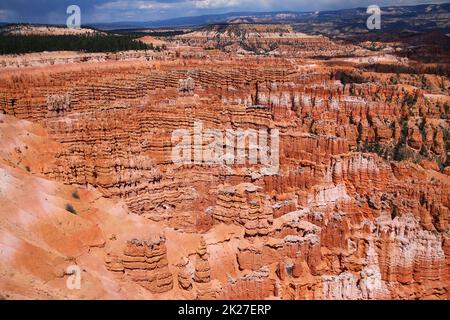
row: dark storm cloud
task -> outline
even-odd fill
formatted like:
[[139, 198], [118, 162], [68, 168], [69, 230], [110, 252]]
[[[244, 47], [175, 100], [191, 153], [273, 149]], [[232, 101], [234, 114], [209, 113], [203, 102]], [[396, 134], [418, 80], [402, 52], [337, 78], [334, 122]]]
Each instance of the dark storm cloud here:
[[365, 1], [357, 0], [230, 0], [100, 0], [96, 1], [88, 0], [0, 0], [0, 21], [17, 22], [52, 23], [64, 23], [67, 17], [66, 8], [73, 3], [81, 7], [82, 15], [82, 22], [141, 21], [157, 20], [182, 16], [189, 16], [214, 13], [223, 13], [233, 11], [280, 11], [284, 10], [299, 11], [331, 10], [336, 9], [367, 6], [372, 4], [383, 5], [396, 5], [447, 2], [438, 0], [424, 1], [407, 0], [403, 1], [382, 0], [378, 1], [374, 0]]

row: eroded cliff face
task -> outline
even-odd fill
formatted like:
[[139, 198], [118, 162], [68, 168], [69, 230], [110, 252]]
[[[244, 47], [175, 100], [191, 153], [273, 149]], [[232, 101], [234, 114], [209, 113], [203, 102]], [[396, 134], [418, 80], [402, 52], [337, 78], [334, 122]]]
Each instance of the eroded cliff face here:
[[[0, 198], [1, 292], [4, 297], [134, 298], [237, 299], [448, 299], [450, 274], [448, 133], [449, 78], [429, 74], [425, 79], [403, 74], [395, 85], [390, 79], [396, 75], [363, 70], [357, 61], [329, 61], [216, 54], [201, 58], [167, 58], [153, 61], [114, 61], [58, 65], [45, 67], [5, 69], [0, 72]], [[258, 164], [219, 165], [202, 161], [185, 164], [173, 163], [173, 130], [185, 129], [191, 141], [196, 141], [195, 123], [201, 123], [203, 129], [217, 129], [225, 134], [227, 129], [279, 131], [279, 168], [276, 172]], [[67, 265], [82, 267], [82, 284], [80, 290], [70, 290], [65, 286]], [[205, 140], [188, 151], [193, 152], [211, 141]], [[229, 141], [225, 138], [219, 147], [225, 149]]]
[[300, 32], [296, 32], [291, 25], [275, 24], [271, 25], [263, 24], [250, 24], [232, 23], [225, 25], [212, 25], [201, 28], [199, 30], [178, 36], [171, 40], [179, 45], [187, 45], [194, 48], [204, 48], [208, 50], [219, 49], [229, 52], [248, 53], [264, 54], [269, 53], [279, 56], [294, 57], [302, 57], [327, 56], [332, 57], [338, 55], [352, 54], [362, 49], [358, 46], [339, 44], [332, 41], [328, 38], [320, 35], [309, 35]]

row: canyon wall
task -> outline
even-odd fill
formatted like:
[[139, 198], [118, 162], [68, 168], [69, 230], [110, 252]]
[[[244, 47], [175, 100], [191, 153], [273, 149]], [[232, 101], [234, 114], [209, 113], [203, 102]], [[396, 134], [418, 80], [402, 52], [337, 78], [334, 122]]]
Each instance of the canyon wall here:
[[[449, 299], [449, 214], [450, 174], [448, 158], [449, 108], [449, 91], [433, 85], [427, 90], [420, 85], [422, 79], [412, 76], [397, 84], [385, 80], [392, 75], [362, 70], [357, 63], [300, 58], [303, 54], [292, 54], [292, 58], [209, 54], [205, 58], [169, 56], [148, 61], [140, 59], [81, 63], [76, 61], [62, 65], [5, 69], [0, 72], [1, 195], [2, 217], [0, 244], [5, 248], [13, 248], [10, 255], [2, 253], [2, 279], [16, 264], [10, 256], [39, 252], [38, 260], [49, 255], [55, 259], [40, 272], [33, 272], [32, 263], [22, 270], [23, 278], [1, 282], [2, 291], [12, 296], [73, 297], [65, 288], [63, 267], [77, 256], [76, 264], [85, 268], [86, 281], [77, 298], [123, 297], [209, 299]], [[190, 156], [212, 141], [205, 135], [199, 143], [195, 128], [199, 122], [204, 130], [215, 129], [224, 134], [218, 148], [225, 150], [230, 143], [225, 130], [264, 130], [270, 134], [279, 131], [279, 166], [275, 169], [246, 161], [240, 164], [212, 163], [202, 160], [179, 164], [173, 162], [172, 152], [179, 142], [171, 136], [175, 130], [184, 129], [192, 143], [189, 147]], [[50, 227], [66, 235], [54, 239], [37, 227], [32, 240], [17, 226], [24, 222], [20, 212], [29, 211], [48, 184], [54, 185], [53, 194], [64, 197], [51, 206], [40, 204], [37, 215], [52, 223], [51, 213], [68, 223]], [[308, 50], [332, 53], [343, 48], [327, 39], [321, 39], [319, 43], [308, 43]], [[45, 294], [21, 288], [31, 277], [43, 282], [50, 280]], [[192, 47], [208, 45], [207, 34], [189, 38]], [[251, 148], [233, 145], [233, 154], [249, 153]], [[80, 222], [76, 236], [70, 237], [64, 232]], [[78, 215], [70, 213], [63, 205], [74, 202]], [[427, 82], [449, 81], [429, 74]], [[69, 248], [58, 248], [61, 238]], [[280, 43], [292, 46], [292, 37]], [[33, 180], [34, 190], [24, 185]], [[82, 189], [79, 199], [71, 194]], [[20, 248], [12, 243], [28, 243]]]

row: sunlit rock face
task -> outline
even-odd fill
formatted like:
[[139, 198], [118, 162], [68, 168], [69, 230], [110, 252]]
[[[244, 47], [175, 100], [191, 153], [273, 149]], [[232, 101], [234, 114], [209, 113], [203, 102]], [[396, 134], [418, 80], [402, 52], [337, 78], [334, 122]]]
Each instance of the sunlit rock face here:
[[[8, 65], [0, 71], [0, 290], [1, 298], [291, 299], [449, 299], [450, 263], [449, 215], [450, 171], [448, 164], [450, 84], [448, 77], [431, 73], [422, 76], [412, 71], [418, 67], [403, 59], [402, 71], [398, 74], [399, 62], [390, 55], [369, 51], [358, 45], [346, 46], [324, 37], [301, 35], [288, 26], [263, 26], [243, 27], [238, 24], [226, 31], [213, 29], [165, 39], [169, 48], [163, 53], [138, 52], [120, 53], [114, 56], [65, 59], [56, 53], [7, 58]], [[277, 146], [277, 167], [248, 162], [205, 162], [206, 146], [212, 144], [228, 155], [251, 154], [251, 146], [231, 143], [240, 136], [239, 131], [268, 133], [267, 147]], [[173, 163], [173, 151], [180, 141], [172, 138], [175, 130], [184, 130], [191, 162]], [[66, 268], [75, 265], [81, 269], [81, 289], [71, 291], [65, 283], [72, 278]], [[364, 69], [365, 61], [376, 54], [383, 72]], [[273, 133], [279, 132], [279, 144], [274, 143]], [[222, 138], [207, 136], [207, 129]], [[195, 131], [200, 122], [203, 131]]]

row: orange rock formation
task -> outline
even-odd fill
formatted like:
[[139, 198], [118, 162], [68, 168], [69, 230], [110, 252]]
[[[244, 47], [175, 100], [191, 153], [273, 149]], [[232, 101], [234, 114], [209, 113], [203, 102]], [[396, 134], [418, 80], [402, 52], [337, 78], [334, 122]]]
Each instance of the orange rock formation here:
[[[242, 55], [234, 49], [226, 53], [201, 49], [209, 44], [209, 34], [187, 35], [174, 39], [167, 53], [147, 59], [141, 57], [102, 61], [76, 61], [48, 66], [45, 61], [32, 67], [11, 67], [0, 70], [0, 292], [3, 298], [70, 298], [299, 299], [448, 299], [450, 279], [449, 199], [450, 187], [448, 152], [449, 80], [446, 76], [403, 74], [393, 83], [394, 74], [366, 71], [354, 56], [354, 60], [307, 58], [322, 52], [346, 52], [342, 46], [322, 37], [283, 36], [279, 56]], [[206, 129], [280, 130], [280, 165], [277, 174], [268, 174], [263, 166], [244, 164], [226, 166], [207, 163], [173, 164], [171, 154], [174, 144], [170, 134], [177, 129], [191, 130], [197, 120]], [[67, 266], [81, 267], [81, 289], [73, 290], [66, 288]], [[187, 57], [174, 49], [177, 42], [196, 47], [203, 57]], [[266, 33], [267, 45], [281, 35]], [[359, 47], [363, 55], [371, 54]]]

